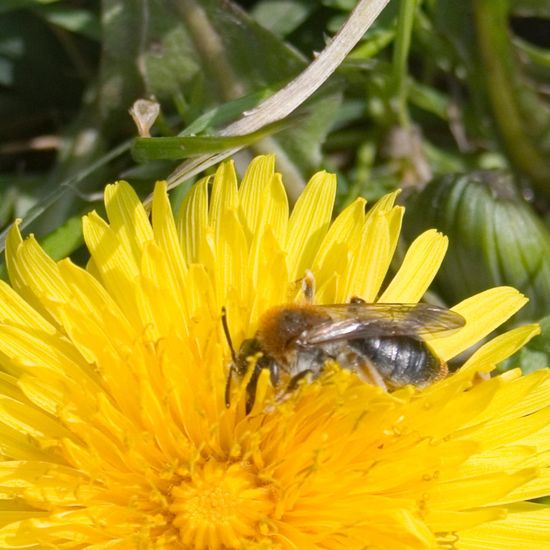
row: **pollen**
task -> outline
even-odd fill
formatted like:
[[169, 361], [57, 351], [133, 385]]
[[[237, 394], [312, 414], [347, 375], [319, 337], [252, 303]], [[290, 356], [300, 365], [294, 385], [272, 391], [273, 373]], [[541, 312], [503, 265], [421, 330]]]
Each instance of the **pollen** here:
[[173, 522], [174, 526], [179, 529], [181, 541], [185, 548], [201, 549], [234, 548], [238, 547], [247, 539], [258, 539], [263, 519], [269, 515], [273, 508], [270, 489], [261, 485], [255, 475], [239, 464], [229, 465], [211, 459], [201, 467], [196, 468], [192, 475], [174, 488], [171, 493], [172, 499], [170, 510], [175, 516]]

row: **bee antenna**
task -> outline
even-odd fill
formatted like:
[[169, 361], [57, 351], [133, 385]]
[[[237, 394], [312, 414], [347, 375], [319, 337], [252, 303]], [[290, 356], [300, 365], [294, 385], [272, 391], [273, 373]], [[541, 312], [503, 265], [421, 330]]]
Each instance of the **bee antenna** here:
[[232, 363], [230, 367], [226, 382], [225, 391], [225, 404], [228, 409], [230, 407], [231, 385], [232, 376], [236, 370], [237, 360], [236, 354], [233, 346], [229, 329], [227, 319], [227, 312], [225, 306], [222, 309], [222, 314], [221, 319], [224, 332], [231, 354], [232, 359]]
[[222, 308], [222, 315], [221, 319], [224, 332], [231, 354], [232, 360], [235, 365], [237, 364], [237, 359], [235, 351], [232, 342], [227, 320], [227, 313], [224, 305]]

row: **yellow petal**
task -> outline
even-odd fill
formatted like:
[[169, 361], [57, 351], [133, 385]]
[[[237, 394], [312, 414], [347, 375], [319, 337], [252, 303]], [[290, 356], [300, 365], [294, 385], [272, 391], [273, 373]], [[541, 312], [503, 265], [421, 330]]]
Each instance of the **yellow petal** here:
[[[533, 418], [533, 414], [545, 411], [550, 400], [550, 370], [543, 369], [522, 377], [520, 369], [514, 369], [487, 381], [484, 385], [497, 383], [501, 386], [498, 391], [486, 405], [484, 412], [476, 418], [478, 422], [485, 422], [489, 419], [494, 419], [493, 423], [487, 425], [493, 429], [499, 424], [525, 417], [526, 426], [525, 437], [528, 433], [527, 427]], [[548, 448], [549, 444], [541, 447], [546, 441], [543, 434], [538, 442], [538, 446], [543, 449]], [[521, 444], [530, 444], [524, 436], [516, 441]], [[476, 384], [473, 388], [478, 388], [482, 384]]]
[[[316, 277], [317, 284], [321, 286], [335, 273], [344, 273], [350, 252], [359, 246], [364, 225], [366, 200], [359, 198], [341, 212], [331, 225], [319, 248], [312, 265], [312, 269]], [[345, 301], [345, 295], [340, 298], [334, 298], [338, 301]]]
[[[47, 321], [53, 321], [50, 315], [44, 307], [42, 301], [36, 294], [36, 289], [31, 288], [32, 282], [32, 275], [30, 275], [20, 261], [21, 254], [26, 245], [23, 243], [18, 226], [19, 222], [16, 222], [9, 231], [6, 243], [6, 262], [11, 283], [14, 288], [31, 307], [42, 314]], [[42, 267], [47, 271], [52, 260], [48, 258], [44, 258], [37, 250], [35, 254], [26, 254], [27, 262], [26, 260], [25, 265], [30, 261], [33, 263], [41, 263], [46, 264]], [[32, 235], [28, 238], [33, 240], [38, 247]]]
[[138, 310], [136, 306], [132, 289], [137, 283], [139, 272], [139, 267], [135, 258], [117, 237], [110, 227], [94, 212], [83, 218], [83, 232], [85, 240], [107, 290], [113, 296], [120, 307], [125, 312], [128, 319], [137, 326], [140, 324]]
[[51, 449], [45, 448], [37, 439], [29, 438], [28, 434], [12, 428], [8, 426], [0, 421], [0, 450], [4, 456], [22, 460], [43, 460], [47, 461], [51, 459]]
[[180, 286], [187, 269], [182, 250], [181, 242], [178, 237], [176, 225], [166, 190], [166, 182], [157, 182], [155, 187], [152, 208], [152, 219], [155, 241], [170, 259], [170, 268], [173, 274], [174, 279]]
[[[254, 218], [248, 220], [244, 214], [243, 216], [246, 220], [244, 224], [251, 232], [253, 240], [262, 233], [266, 226], [270, 226], [273, 230], [274, 235], [283, 247], [286, 241], [289, 210], [288, 201], [280, 174], [274, 173], [270, 180], [262, 182], [260, 187], [261, 193], [254, 193], [250, 190], [251, 197], [247, 197], [247, 194], [243, 193], [243, 199], [248, 199], [248, 209], [255, 213]], [[247, 187], [252, 188], [252, 183]], [[253, 198], [256, 203], [251, 203]]]
[[374, 302], [388, 270], [395, 248], [399, 231], [394, 232], [400, 225], [403, 212], [402, 208], [396, 207], [386, 212], [381, 208], [377, 207], [369, 212], [362, 234], [362, 240], [357, 249], [351, 251], [352, 259], [343, 282], [346, 294], [344, 302], [357, 295], [368, 302]]
[[249, 312], [250, 316], [250, 324], [245, 325], [247, 329], [255, 328], [258, 317], [270, 307], [289, 301], [288, 274], [286, 259], [286, 254], [274, 234], [272, 227], [268, 226], [258, 239], [255, 253], [251, 252], [253, 264], [252, 272], [253, 282], [253, 304]]
[[208, 186], [210, 178], [206, 177], [197, 182], [186, 196], [180, 209], [176, 220], [180, 241], [182, 244], [187, 265], [200, 262], [206, 246], [206, 234], [209, 226], [208, 217]]
[[536, 477], [536, 469], [526, 469], [513, 474], [499, 473], [489, 473], [479, 477], [459, 479], [455, 481], [438, 483], [430, 492], [430, 502], [432, 506], [450, 509], [465, 510], [479, 506], [490, 504], [517, 487]]
[[485, 508], [471, 511], [439, 510], [429, 510], [426, 516], [426, 521], [434, 532], [442, 533], [467, 529], [483, 523], [505, 518], [507, 513], [505, 508]]
[[48, 446], [48, 442], [55, 442], [63, 438], [73, 439], [73, 434], [58, 421], [39, 409], [29, 404], [16, 401], [5, 396], [0, 396], [0, 415], [2, 419], [2, 423], [21, 433], [25, 434], [29, 437], [39, 439], [44, 446]]
[[297, 201], [291, 215], [288, 228], [289, 238], [287, 244], [289, 275], [294, 280], [303, 277], [306, 269], [310, 269], [316, 252], [326, 233], [330, 223], [336, 190], [336, 180], [334, 175], [323, 172], [319, 172], [311, 178], [304, 191]]
[[528, 342], [532, 338], [540, 333], [540, 327], [537, 323], [518, 327], [494, 338], [480, 347], [464, 364], [456, 376], [468, 376], [472, 370], [476, 372], [489, 372], [495, 368], [497, 364], [511, 356]]
[[19, 248], [23, 240], [19, 228], [20, 220], [16, 220], [9, 230], [7, 235], [6, 244], [6, 265], [10, 280], [11, 285], [24, 297], [27, 298], [26, 293], [27, 291], [25, 285], [21, 279], [21, 272], [17, 267], [16, 260]]
[[234, 162], [231, 160], [221, 164], [217, 169], [213, 179], [211, 193], [209, 201], [209, 222], [214, 231], [216, 237], [220, 234], [219, 225], [223, 219], [223, 213], [228, 210], [238, 209], [239, 203], [237, 184], [237, 177], [235, 171]]
[[[66, 304], [61, 304], [60, 313], [63, 317], [64, 327], [74, 341], [79, 342], [79, 338], [69, 330], [73, 327], [83, 330], [89, 335], [90, 346], [99, 339], [103, 346], [107, 342], [112, 342], [117, 348], [125, 353], [129, 351], [128, 345], [136, 339], [136, 333], [128, 321], [124, 313], [117, 305], [111, 296], [95, 277], [66, 258], [57, 264], [61, 276], [70, 290], [72, 299]], [[94, 362], [93, 355], [88, 361]], [[71, 317], [76, 313], [76, 318]]]
[[523, 503], [511, 507], [506, 518], [501, 520], [483, 524], [471, 529], [461, 531], [456, 546], [459, 549], [469, 550], [475, 548], [482, 548], [486, 550], [532, 550], [536, 548], [550, 548], [550, 531], [548, 527], [550, 523], [550, 510], [547, 506], [531, 503]]
[[[550, 467], [545, 467], [540, 469], [536, 478], [529, 481], [524, 485], [517, 488], [510, 492], [510, 494], [501, 499], [503, 503], [508, 505], [520, 502], [539, 498], [548, 497], [550, 482]], [[532, 454], [530, 462], [543, 462], [548, 464], [547, 452], [545, 453], [539, 452], [535, 449]], [[540, 438], [546, 437], [540, 434]]]
[[480, 293], [459, 303], [451, 309], [462, 315], [466, 321], [466, 325], [451, 335], [444, 337], [428, 339], [435, 352], [444, 360], [448, 360], [473, 345], [501, 325], [522, 307], [528, 300], [515, 289], [510, 287], [498, 287]]
[[245, 234], [242, 226], [238, 220], [237, 214], [234, 210], [223, 213], [223, 229], [216, 243], [216, 283], [218, 303], [225, 306], [225, 299], [226, 295], [234, 292], [246, 302], [249, 298], [245, 296], [245, 290], [250, 287], [247, 281], [248, 275], [248, 248]]
[[483, 442], [485, 448], [493, 448], [504, 445], [508, 445], [514, 442], [521, 444], [525, 442], [528, 436], [539, 435], [544, 434], [544, 429], [550, 422], [550, 409], [546, 408], [538, 411], [524, 417], [514, 418], [506, 417], [504, 413], [500, 419], [502, 422], [490, 422], [476, 427], [476, 432], [478, 436]]
[[54, 327], [49, 323], [18, 294], [8, 285], [4, 281], [0, 281], [0, 321], [8, 324], [21, 325], [51, 333], [55, 332]]
[[397, 190], [387, 194], [380, 198], [367, 213], [367, 217], [378, 215], [378, 213], [388, 213], [394, 208], [395, 202], [401, 190]]
[[448, 245], [448, 239], [435, 230], [428, 230], [415, 239], [409, 248], [399, 270], [378, 301], [386, 303], [413, 303], [421, 300], [437, 273], [444, 258]]
[[154, 342], [166, 334], [185, 332], [187, 327], [186, 316], [186, 307], [183, 301], [183, 296], [179, 285], [174, 278], [165, 255], [161, 249], [154, 242], [149, 242], [144, 248], [142, 258], [142, 273], [141, 284], [143, 291], [137, 298], [137, 302], [143, 324], [146, 328], [147, 338]]
[[126, 248], [132, 251], [137, 261], [139, 261], [142, 246], [146, 242], [153, 239], [153, 232], [145, 209], [139, 198], [131, 186], [126, 181], [120, 181], [115, 184], [107, 185], [105, 191], [105, 205], [111, 226], [113, 230]]
[[242, 218], [250, 241], [254, 235], [261, 231], [266, 222], [266, 215], [269, 216], [271, 212], [268, 207], [268, 199], [270, 195], [269, 187], [274, 175], [275, 159], [274, 155], [257, 156], [249, 165], [243, 178], [239, 191], [239, 200], [242, 211]]
[[373, 302], [385, 275], [389, 261], [390, 246], [389, 226], [387, 216], [381, 212], [376, 215], [371, 215], [369, 223], [365, 224], [361, 243], [356, 251], [352, 251], [352, 261], [345, 276], [347, 280], [345, 284], [346, 292], [345, 302], [349, 301], [353, 296], [357, 296], [369, 302]]

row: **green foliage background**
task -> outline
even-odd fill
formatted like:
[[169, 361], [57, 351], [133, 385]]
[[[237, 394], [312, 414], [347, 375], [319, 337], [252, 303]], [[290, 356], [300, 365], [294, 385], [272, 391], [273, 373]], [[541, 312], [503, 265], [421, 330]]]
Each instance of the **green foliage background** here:
[[[101, 190], [106, 182], [126, 178], [146, 197], [156, 179], [164, 179], [183, 159], [237, 145], [246, 146], [238, 155], [239, 166], [256, 154], [271, 151], [278, 155], [278, 168], [291, 189], [298, 190], [315, 170], [323, 168], [339, 173], [338, 209], [361, 195], [373, 200], [392, 189], [404, 188], [401, 199], [408, 207], [404, 235], [409, 240], [427, 227], [437, 227], [450, 236], [451, 246], [432, 298], [450, 304], [491, 285], [513, 284], [532, 299], [516, 321], [544, 319], [550, 312], [550, 238], [547, 225], [550, 184], [550, 0], [392, 0], [340, 68], [295, 115], [254, 135], [224, 141], [216, 133], [300, 73], [343, 23], [355, 5], [353, 0], [264, 0], [233, 2], [225, 0], [71, 0], [3, 0], [0, 5], [0, 229], [6, 229], [15, 217], [24, 217], [24, 230], [36, 232], [49, 253], [57, 259], [71, 253], [77, 261], [85, 262], [78, 216], [93, 208], [101, 209]], [[136, 99], [154, 97], [161, 105], [161, 115], [151, 130], [155, 139], [139, 138], [127, 111]], [[548, 364], [549, 332], [546, 328], [540, 338], [503, 368], [518, 364], [527, 370]], [[173, 192], [175, 205], [191, 181]]]

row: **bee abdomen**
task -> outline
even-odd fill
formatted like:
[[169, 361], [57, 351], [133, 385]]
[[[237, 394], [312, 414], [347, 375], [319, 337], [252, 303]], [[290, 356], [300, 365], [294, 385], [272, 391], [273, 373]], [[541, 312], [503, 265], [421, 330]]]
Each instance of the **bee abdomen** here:
[[443, 367], [440, 360], [423, 340], [408, 336], [390, 336], [385, 337], [351, 340], [350, 345], [362, 355], [378, 372], [387, 384], [391, 387], [398, 387], [411, 384], [421, 387], [427, 385], [441, 377]]

